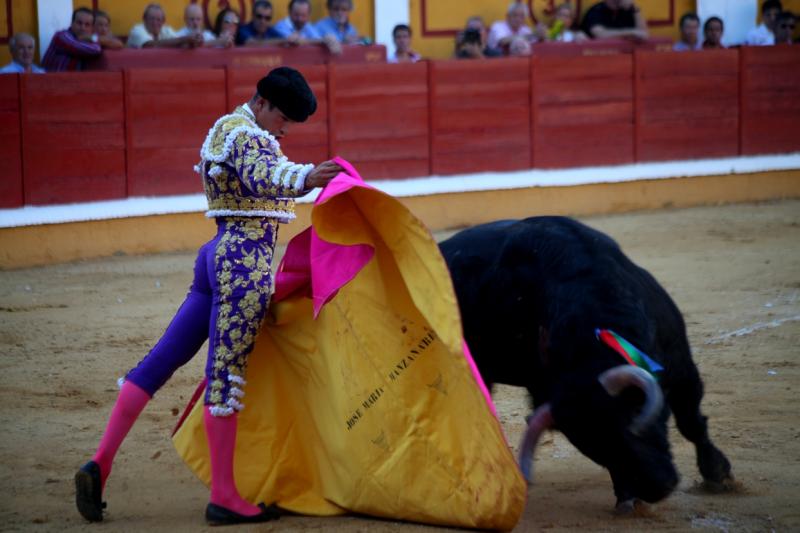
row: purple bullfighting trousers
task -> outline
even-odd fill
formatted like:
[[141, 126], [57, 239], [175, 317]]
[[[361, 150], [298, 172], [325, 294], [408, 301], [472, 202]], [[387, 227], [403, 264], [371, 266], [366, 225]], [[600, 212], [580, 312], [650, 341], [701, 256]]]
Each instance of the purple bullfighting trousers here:
[[218, 232], [214, 238], [200, 248], [194, 267], [194, 278], [189, 293], [162, 337], [150, 352], [126, 377], [151, 395], [161, 388], [177, 369], [189, 361], [199, 350], [206, 339], [210, 340], [206, 370], [207, 384], [205, 402], [216, 416], [226, 416], [240, 410], [248, 354], [252, 351], [258, 331], [267, 311], [273, 283], [271, 268], [279, 221], [271, 218], [253, 217], [217, 217]]

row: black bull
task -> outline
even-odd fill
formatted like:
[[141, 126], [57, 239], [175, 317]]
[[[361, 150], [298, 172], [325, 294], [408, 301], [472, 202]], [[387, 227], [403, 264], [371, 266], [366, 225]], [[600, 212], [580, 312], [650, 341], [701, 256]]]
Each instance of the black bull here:
[[[691, 355], [682, 314], [667, 293], [649, 273], [629, 260], [611, 238], [572, 219], [561, 217], [536, 217], [518, 221], [499, 221], [466, 229], [439, 244], [453, 279], [461, 312], [466, 341], [488, 387], [496, 383], [527, 387], [536, 408], [523, 446], [530, 455], [540, 432], [550, 426], [561, 431], [583, 454], [609, 470], [620, 511], [630, 509], [637, 499], [653, 503], [669, 495], [679, 481], [667, 441], [667, 421], [671, 410], [681, 433], [696, 446], [697, 464], [707, 485], [714, 488], [729, 486], [733, 480], [729, 461], [709, 439], [706, 417], [699, 410], [704, 387]], [[596, 328], [611, 329], [663, 366], [657, 385], [650, 375], [626, 363], [622, 356], [597, 339]]]

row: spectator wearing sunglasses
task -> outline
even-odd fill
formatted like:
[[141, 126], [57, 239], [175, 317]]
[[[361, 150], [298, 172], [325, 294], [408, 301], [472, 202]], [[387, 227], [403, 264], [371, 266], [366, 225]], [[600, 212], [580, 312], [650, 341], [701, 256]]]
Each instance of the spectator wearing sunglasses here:
[[270, 1], [264, 0], [259, 0], [253, 4], [253, 19], [248, 24], [240, 26], [237, 33], [235, 41], [237, 46], [246, 45], [258, 45], [281, 39], [281, 35], [275, 31], [272, 25], [273, 13], [273, 7]]

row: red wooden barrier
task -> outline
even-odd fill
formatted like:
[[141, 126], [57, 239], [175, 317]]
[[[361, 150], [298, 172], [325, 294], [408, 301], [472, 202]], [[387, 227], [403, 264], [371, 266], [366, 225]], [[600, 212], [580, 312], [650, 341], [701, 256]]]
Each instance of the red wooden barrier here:
[[635, 56], [637, 112], [637, 161], [669, 160], [734, 156], [738, 154], [739, 65], [737, 50], [717, 50], [698, 53], [674, 53], [637, 52]]
[[530, 60], [514, 58], [482, 61], [437, 61], [431, 63], [430, 85], [432, 150], [432, 170], [434, 174], [449, 174], [466, 172], [501, 171], [529, 168], [531, 161], [530, 128]]
[[560, 42], [549, 42], [537, 43], [532, 46], [532, 55], [542, 57], [554, 57], [601, 56], [621, 54], [630, 54], [637, 50], [671, 51], [673, 43], [672, 39], [655, 37], [640, 43], [624, 39], [608, 39], [566, 43]]
[[22, 136], [25, 204], [66, 203], [125, 197], [125, 155], [123, 86], [121, 73], [88, 73], [83, 72], [22, 76]]
[[[317, 99], [318, 107], [316, 112], [305, 123], [292, 125], [289, 130], [289, 134], [281, 143], [282, 150], [290, 160], [300, 163], [306, 163], [311, 162], [317, 164], [329, 158], [328, 151], [328, 119], [327, 70], [325, 66], [319, 65], [310, 65], [297, 67], [309, 83]], [[255, 92], [257, 82], [268, 72], [263, 68], [249, 68], [247, 69], [228, 69], [227, 78], [228, 109], [231, 110], [249, 100]]]
[[343, 45], [343, 53], [338, 56], [331, 55], [324, 46], [316, 45], [295, 47], [271, 46], [259, 47], [245, 47], [225, 49], [214, 48], [182, 49], [136, 49], [106, 50], [103, 55], [89, 63], [87, 68], [91, 70], [115, 70], [151, 68], [221, 68], [225, 67], [270, 69], [282, 65], [307, 65], [333, 63], [383, 63], [386, 59], [386, 48], [381, 45], [364, 46], [360, 45]]
[[330, 154], [343, 156], [354, 164], [367, 178], [376, 179], [424, 176], [430, 174], [427, 64], [423, 63], [407, 64], [330, 65], [328, 86], [330, 111], [329, 116]]
[[225, 69], [133, 69], [125, 72], [128, 163], [128, 196], [180, 194], [203, 191], [201, 178], [192, 169], [200, 160], [200, 148], [214, 122], [226, 112]]
[[19, 207], [23, 205], [23, 184], [20, 119], [19, 75], [13, 74], [0, 75], [0, 159], [3, 163], [3, 169], [0, 173], [0, 208]]
[[632, 163], [634, 159], [633, 144], [633, 63], [631, 54], [605, 56], [560, 58], [554, 57], [537, 57], [533, 59], [532, 117], [533, 129], [533, 161], [536, 168], [548, 168]]
[[741, 154], [782, 153], [800, 151], [800, 46], [787, 46], [781, 45], [769, 47], [745, 47], [740, 50], [742, 82], [741, 131]]
[[[351, 160], [371, 179], [545, 167], [564, 167], [765, 153], [786, 153], [800, 150], [800, 137], [795, 133], [800, 119], [800, 48], [780, 46], [677, 54], [646, 52], [600, 56], [541, 56], [525, 59], [404, 64], [321, 65], [300, 67], [318, 96], [319, 110], [306, 124], [295, 125], [283, 144], [288, 157], [299, 162], [319, 162], [337, 153]], [[251, 97], [257, 80], [268, 70], [260, 68], [190, 69], [132, 69], [127, 71], [0, 76], [0, 158], [5, 165], [0, 187], [0, 206], [65, 203], [131, 196], [175, 194], [202, 191], [202, 182], [193, 171], [203, 139], [217, 118]]]

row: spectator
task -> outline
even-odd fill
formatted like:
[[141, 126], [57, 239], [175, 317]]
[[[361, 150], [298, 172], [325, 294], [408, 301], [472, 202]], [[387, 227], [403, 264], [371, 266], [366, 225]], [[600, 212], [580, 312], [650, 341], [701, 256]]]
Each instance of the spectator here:
[[710, 17], [705, 23], [703, 28], [704, 34], [704, 41], [702, 45], [702, 49], [724, 49], [725, 47], [721, 41], [724, 30], [724, 24], [721, 18], [717, 17]]
[[762, 15], [762, 23], [748, 32], [744, 44], [754, 46], [766, 46], [775, 44], [775, 37], [774, 35], [775, 27], [778, 16], [783, 10], [780, 0], [765, 0], [762, 5], [761, 11]]
[[542, 38], [550, 41], [569, 42], [575, 42], [587, 40], [587, 36], [581, 31], [575, 28], [576, 13], [571, 3], [565, 2], [556, 7], [554, 14], [552, 26], [543, 32]]
[[102, 48], [107, 49], [120, 49], [124, 47], [124, 43], [113, 35], [110, 28], [110, 17], [105, 11], [99, 10], [95, 10], [94, 15], [94, 33], [93, 40], [101, 45]]
[[237, 45], [261, 45], [282, 40], [281, 35], [272, 27], [273, 9], [271, 2], [265, 0], [261, 0], [254, 3], [253, 8], [253, 18], [250, 23], [239, 27], [235, 41]]
[[78, 71], [84, 69], [84, 62], [88, 59], [99, 57], [102, 53], [101, 44], [93, 42], [92, 38], [94, 15], [90, 9], [82, 7], [74, 10], [70, 27], [64, 30], [55, 33], [43, 58], [42, 65], [47, 71]]
[[219, 12], [215, 20], [213, 31], [217, 38], [226, 41], [235, 42], [237, 35], [240, 21], [238, 13], [234, 10], [229, 8], [225, 8]]
[[133, 48], [177, 48], [192, 48], [203, 45], [203, 37], [199, 34], [195, 34], [180, 36], [169, 26], [165, 24], [165, 14], [160, 4], [152, 3], [145, 8], [143, 15], [143, 22], [134, 26], [128, 35], [127, 46]]
[[690, 12], [683, 15], [680, 20], [680, 28], [681, 36], [680, 40], [673, 45], [673, 51], [690, 51], [702, 49], [702, 42], [699, 38], [699, 30], [700, 24], [699, 17], [694, 13]]
[[529, 10], [527, 5], [521, 2], [514, 2], [507, 8], [506, 20], [493, 22], [489, 31], [487, 44], [490, 49], [501, 50], [507, 50], [512, 39], [517, 36], [525, 37], [529, 39], [534, 35], [531, 28], [526, 25], [526, 21], [529, 16]]
[[531, 55], [531, 46], [529, 40], [525, 38], [520, 36], [515, 36], [509, 44], [509, 56], [516, 57], [523, 57]]
[[202, 7], [198, 4], [188, 4], [184, 11], [184, 20], [185, 26], [175, 32], [177, 37], [183, 37], [195, 35], [201, 35], [204, 43], [216, 40], [216, 36], [210, 31], [204, 28], [203, 20], [204, 16]]
[[355, 44], [361, 40], [357, 30], [349, 21], [349, 16], [353, 8], [352, 0], [327, 0], [328, 17], [324, 18], [316, 23], [315, 28], [318, 34], [324, 37], [332, 34], [338, 42], [345, 44]]
[[468, 28], [461, 34], [461, 38], [457, 41], [456, 56], [459, 59], [482, 59], [486, 57], [483, 52], [483, 42], [479, 30], [472, 28]]
[[605, 0], [592, 6], [585, 14], [581, 27], [582, 31], [594, 39], [612, 39], [621, 38], [637, 40], [645, 40], [648, 36], [645, 20], [639, 7], [634, 4], [633, 0]]
[[332, 54], [339, 54], [342, 52], [341, 44], [336, 37], [330, 34], [323, 36], [319, 34], [313, 24], [309, 22], [311, 14], [311, 7], [310, 0], [290, 0], [289, 5], [289, 16], [275, 24], [274, 28], [281, 38], [285, 39], [285, 43], [291, 46], [313, 44], [324, 44]]
[[499, 57], [503, 55], [502, 50], [496, 50], [488, 48], [488, 30], [483, 20], [480, 16], [472, 16], [466, 20], [465, 29], [457, 33], [455, 47], [457, 57], [458, 51], [461, 47], [461, 42], [464, 36], [464, 32], [469, 29], [474, 29], [479, 31], [481, 40], [482, 50], [482, 55], [485, 57]]
[[397, 24], [393, 30], [393, 39], [395, 47], [395, 51], [394, 55], [388, 58], [388, 62], [392, 63], [407, 62], [415, 63], [421, 59], [421, 56], [412, 50], [411, 45], [411, 40], [412, 32], [410, 26], [403, 24]]
[[311, 12], [311, 5], [309, 0], [291, 0], [288, 7], [289, 16], [281, 20], [275, 24], [274, 29], [281, 37], [286, 39], [290, 44], [300, 44], [306, 41], [318, 41], [322, 38], [313, 25], [309, 23]]
[[774, 34], [776, 44], [793, 44], [793, 36], [796, 25], [796, 16], [791, 12], [783, 10], [777, 18]]
[[198, 4], [190, 4], [185, 8], [184, 15], [185, 26], [176, 32], [179, 37], [198, 35], [202, 35], [203, 42], [203, 46], [208, 47], [227, 48], [234, 45], [235, 34], [227, 33], [220, 36], [204, 28], [204, 16], [202, 7]]
[[36, 43], [34, 38], [30, 35], [26, 33], [17, 33], [10, 38], [9, 43], [9, 47], [12, 58], [12, 62], [0, 68], [0, 74], [21, 73], [44, 73], [46, 71], [33, 63]]

